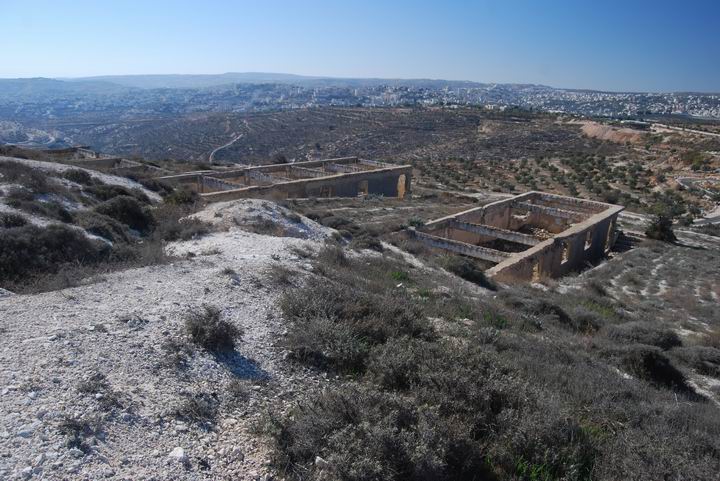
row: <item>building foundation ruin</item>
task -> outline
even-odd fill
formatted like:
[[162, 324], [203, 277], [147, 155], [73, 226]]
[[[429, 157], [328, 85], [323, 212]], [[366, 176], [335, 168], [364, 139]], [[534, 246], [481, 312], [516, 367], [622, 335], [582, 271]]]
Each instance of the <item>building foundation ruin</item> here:
[[482, 260], [493, 265], [485, 273], [490, 277], [501, 282], [512, 281], [538, 281], [544, 278], [556, 278], [581, 269], [605, 256], [615, 242], [617, 216], [625, 208], [621, 206], [540, 192], [530, 192], [432, 221], [417, 229], [410, 228], [410, 234], [426, 245]]
[[340, 158], [249, 167], [243, 169], [220, 171], [200, 171], [160, 177], [158, 179], [175, 185], [182, 184], [199, 193], [204, 201], [209, 202], [225, 201], [243, 198], [261, 198], [274, 200], [316, 197], [352, 197], [370, 195], [379, 195], [390, 197], [404, 198], [411, 193], [412, 165], [396, 165], [351, 157]]

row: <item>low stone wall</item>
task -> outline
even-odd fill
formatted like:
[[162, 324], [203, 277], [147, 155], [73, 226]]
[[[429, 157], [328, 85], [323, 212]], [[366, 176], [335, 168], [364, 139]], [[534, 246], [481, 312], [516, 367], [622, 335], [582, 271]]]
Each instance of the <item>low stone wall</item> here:
[[402, 198], [411, 191], [410, 184], [412, 172], [412, 166], [400, 166], [376, 170], [339, 174], [310, 179], [302, 179], [262, 186], [253, 186], [232, 190], [205, 194], [201, 197], [208, 202], [224, 201], [242, 198], [261, 198], [275, 200], [293, 198], [320, 197], [354, 197], [366, 192], [364, 182], [367, 182], [367, 193], [371, 194]]
[[488, 261], [498, 263], [510, 258], [512, 254], [504, 252], [475, 245], [442, 237], [429, 234], [410, 228], [411, 235], [421, 241], [426, 245], [430, 247], [437, 248]]
[[94, 169], [111, 169], [120, 166], [124, 159], [117, 157], [108, 157], [106, 158], [78, 159], [73, 159], [68, 161], [68, 163], [79, 167]]
[[[184, 184], [201, 193], [203, 199], [208, 202], [213, 202], [244, 198], [284, 199], [290, 198], [327, 197], [353, 197], [361, 195], [377, 195], [402, 198], [411, 193], [412, 166], [406, 165], [398, 166], [382, 163], [368, 164], [368, 169], [358, 168], [358, 157], [346, 157], [284, 164], [266, 165], [223, 171], [198, 171], [161, 177], [158, 179], [174, 184]], [[207, 193], [203, 186], [217, 191]]]
[[241, 185], [231, 182], [224, 180], [219, 179], [212, 177], [205, 176], [201, 177], [202, 181], [202, 193], [205, 193], [221, 191], [236, 189], [242, 187]]

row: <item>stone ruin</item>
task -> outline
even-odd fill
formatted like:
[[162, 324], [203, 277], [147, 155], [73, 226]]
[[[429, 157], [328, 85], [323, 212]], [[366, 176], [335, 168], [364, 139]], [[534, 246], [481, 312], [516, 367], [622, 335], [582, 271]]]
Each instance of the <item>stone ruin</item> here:
[[353, 157], [340, 158], [248, 167], [240, 169], [217, 171], [198, 171], [160, 177], [158, 179], [175, 185], [182, 184], [199, 193], [204, 201], [209, 202], [225, 201], [243, 198], [257, 198], [273, 200], [320, 197], [353, 197], [369, 195], [403, 198], [411, 193], [412, 165], [396, 165]]
[[528, 281], [535, 282], [545, 278], [555, 278], [583, 268], [604, 257], [611, 248], [617, 237], [616, 226], [617, 216], [625, 207], [605, 203], [540, 192], [530, 192], [432, 221], [417, 229], [409, 228], [411, 236], [429, 246], [486, 261], [489, 267], [485, 272], [489, 277], [499, 281]]

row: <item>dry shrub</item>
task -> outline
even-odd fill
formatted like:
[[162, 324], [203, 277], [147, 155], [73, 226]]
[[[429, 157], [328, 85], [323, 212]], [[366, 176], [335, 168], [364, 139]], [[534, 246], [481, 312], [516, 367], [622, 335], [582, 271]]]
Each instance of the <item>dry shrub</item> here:
[[73, 223], [73, 216], [62, 204], [54, 200], [44, 201], [36, 200], [34, 195], [24, 192], [14, 192], [7, 198], [7, 204], [16, 209], [26, 212], [35, 216], [56, 220], [65, 223]]
[[5, 212], [0, 212], [0, 228], [7, 228], [22, 227], [28, 223], [26, 219], [22, 216], [17, 214]]
[[133, 198], [141, 204], [146, 205], [150, 203], [150, 201], [146, 194], [141, 190], [136, 188], [128, 188], [118, 185], [105, 184], [101, 183], [96, 183], [96, 185], [92, 185], [84, 188], [83, 191], [94, 196], [96, 198], [101, 201], [109, 201], [119, 197], [129, 197]]
[[620, 352], [622, 365], [628, 372], [657, 386], [668, 388], [683, 392], [692, 392], [691, 388], [687, 385], [684, 375], [672, 363], [669, 358], [664, 355], [661, 350], [655, 347], [639, 345], [634, 345], [628, 347]]
[[383, 252], [384, 249], [382, 244], [379, 239], [365, 234], [358, 236], [353, 238], [349, 245], [349, 247], [353, 249], [360, 250], [364, 249], [373, 250], [379, 252]]
[[132, 241], [132, 236], [128, 229], [128, 227], [121, 222], [111, 217], [92, 210], [84, 210], [74, 213], [74, 223], [83, 228], [87, 232], [93, 235], [101, 237], [113, 243], [127, 243]]
[[[475, 348], [461, 348], [443, 343], [427, 343], [406, 338], [372, 350], [379, 357], [371, 362], [367, 375], [384, 389], [374, 388], [370, 385], [339, 387], [317, 394], [294, 410], [291, 416], [274, 420], [269, 429], [276, 444], [275, 462], [296, 479], [322, 479], [327, 476], [333, 479], [419, 479], [458, 480], [524, 478], [527, 473], [538, 472], [550, 479], [583, 479], [592, 469], [596, 454], [592, 441], [576, 422], [562, 418], [554, 407], [542, 403], [523, 385], [516, 383], [499, 361]], [[543, 416], [532, 413], [533, 408], [543, 409]], [[325, 462], [315, 463], [315, 456], [320, 456]]]
[[43, 228], [30, 225], [0, 231], [0, 282], [4, 284], [10, 282], [25, 281], [29, 275], [45, 272], [56, 272], [61, 265], [67, 263], [89, 264], [99, 262], [109, 257], [110, 249], [102, 243], [88, 239], [81, 230], [71, 228], [61, 225], [50, 225]]
[[682, 342], [675, 332], [664, 328], [658, 327], [648, 322], [629, 322], [624, 324], [609, 326], [606, 332], [607, 337], [618, 342], [628, 344], [638, 343], [658, 347], [665, 350], [682, 345]]
[[212, 393], [195, 393], [185, 397], [175, 408], [173, 414], [180, 419], [206, 426], [210, 426], [215, 423], [219, 409], [219, 402], [217, 396]]
[[155, 222], [151, 212], [140, 204], [135, 198], [127, 195], [121, 195], [112, 198], [95, 207], [96, 212], [112, 218], [126, 225], [132, 229], [145, 233], [151, 229]]
[[63, 172], [63, 177], [71, 181], [81, 185], [88, 186], [95, 184], [95, 181], [88, 171], [80, 169], [71, 169]]
[[215, 307], [209, 306], [203, 306], [202, 310], [192, 311], [186, 314], [185, 321], [185, 325], [186, 331], [193, 343], [211, 352], [217, 353], [227, 351], [232, 351], [235, 347], [236, 343], [242, 336], [242, 330], [231, 323], [222, 319], [220, 310]]
[[287, 267], [281, 264], [275, 264], [267, 270], [266, 273], [268, 277], [273, 284], [277, 286], [289, 286], [293, 284], [293, 278], [295, 277], [295, 273]]
[[485, 276], [484, 271], [478, 267], [476, 263], [469, 259], [462, 256], [449, 255], [444, 257], [441, 264], [445, 269], [462, 278], [468, 281], [490, 290], [496, 290], [497, 286]]
[[706, 346], [690, 346], [688, 347], [682, 347], [671, 349], [670, 354], [676, 359], [678, 359], [699, 373], [706, 376], [720, 377], [720, 349]]
[[241, 226], [245, 229], [256, 234], [279, 237], [298, 237], [302, 238], [304, 235], [293, 228], [289, 228], [281, 222], [276, 221], [270, 218], [258, 215], [249, 222]]
[[46, 192], [52, 190], [47, 178], [47, 174], [39, 170], [18, 162], [10, 161], [0, 161], [0, 174], [2, 174], [3, 182], [22, 185], [32, 192]]
[[[388, 256], [346, 257], [340, 248], [326, 248], [315, 261], [316, 274], [286, 294], [281, 305], [292, 326], [288, 342], [297, 360], [328, 370], [353, 374], [352, 381], [331, 383], [309, 396], [288, 413], [271, 417], [266, 426], [274, 443], [273, 462], [290, 479], [397, 480], [457, 479], [588, 480], [681, 478], [690, 473], [693, 479], [715, 479], [720, 458], [720, 420], [714, 408], [689, 388], [682, 373], [670, 360], [669, 356], [706, 373], [715, 369], [715, 351], [680, 349], [677, 339], [658, 328], [641, 323], [597, 290], [563, 294], [526, 288], [501, 290], [495, 299], [452, 290], [417, 275], [409, 275], [407, 283], [422, 282], [411, 289], [395, 289], [397, 273], [411, 269]], [[425, 323], [427, 317], [444, 319], [440, 336]], [[407, 328], [417, 321], [427, 327], [417, 332]], [[407, 292], [418, 292], [406, 306]], [[593, 333], [601, 329], [593, 338], [576, 334]], [[654, 345], [670, 348], [667, 354]]]
[[189, 189], [183, 188], [177, 188], [168, 192], [167, 187], [163, 187], [157, 186], [162, 189], [161, 192], [165, 192], [164, 199], [165, 203], [172, 205], [184, 206], [193, 205], [199, 202], [200, 198], [198, 193]]

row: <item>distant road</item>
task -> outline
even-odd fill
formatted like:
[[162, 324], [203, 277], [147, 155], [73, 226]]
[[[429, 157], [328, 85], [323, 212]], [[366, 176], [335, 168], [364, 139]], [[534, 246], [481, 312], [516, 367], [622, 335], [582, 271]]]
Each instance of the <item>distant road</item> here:
[[709, 178], [706, 179], [693, 177], [676, 177], [676, 181], [681, 185], [686, 188], [691, 189], [695, 189], [699, 190], [703, 192], [707, 195], [712, 195], [714, 193], [698, 185], [694, 184], [702, 182], [711, 181], [720, 182], [720, 180]]
[[[701, 191], [708, 195], [713, 195], [713, 192], [695, 184], [706, 181], [711, 181], [720, 182], [720, 179], [708, 178], [706, 179], [690, 177], [676, 177], [676, 181], [682, 186], [689, 189], [696, 189]], [[709, 212], [706, 212], [702, 219], [697, 219], [694, 221], [694, 225], [702, 225], [720, 223], [720, 205], [716, 205], [715, 209]]]
[[656, 131], [673, 131], [689, 133], [703, 135], [713, 137], [720, 137], [720, 133], [705, 132], [700, 130], [690, 129], [679, 127], [670, 126], [662, 124], [653, 123], [652, 126]]
[[720, 204], [712, 211], [706, 213], [702, 219], [696, 219], [693, 224], [696, 225], [704, 225], [720, 223]]
[[242, 133], [237, 136], [227, 143], [213, 150], [210, 154], [208, 160], [211, 164], [214, 160], [214, 158], [217, 152], [231, 146], [245, 135], [246, 134]]

